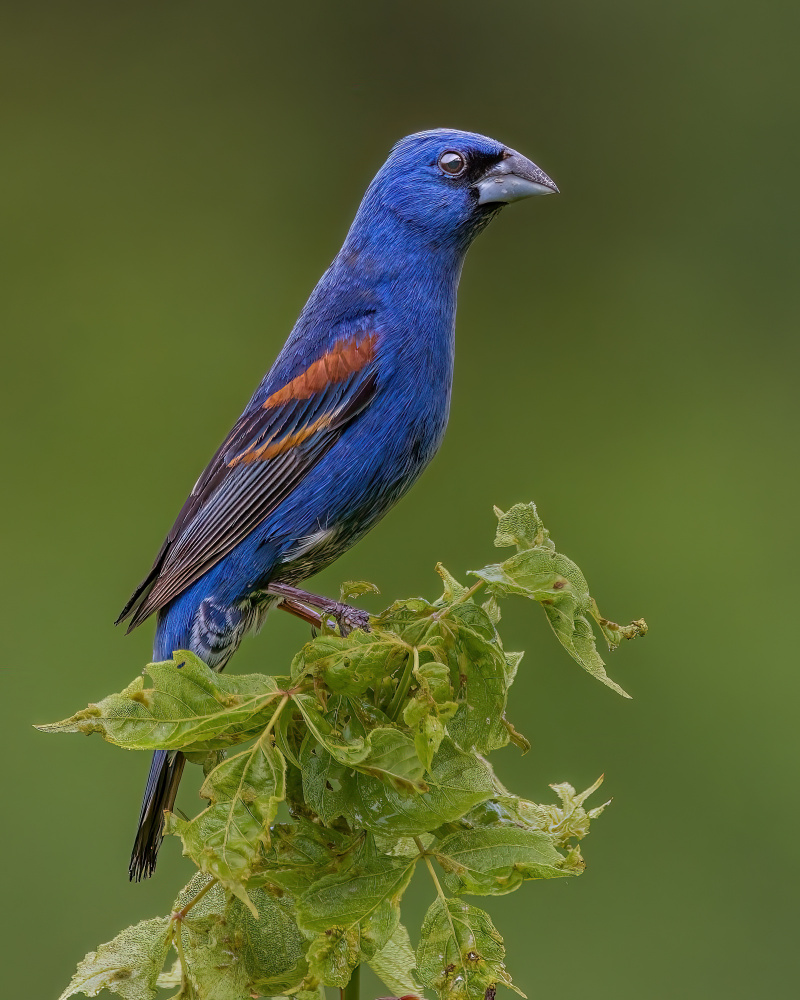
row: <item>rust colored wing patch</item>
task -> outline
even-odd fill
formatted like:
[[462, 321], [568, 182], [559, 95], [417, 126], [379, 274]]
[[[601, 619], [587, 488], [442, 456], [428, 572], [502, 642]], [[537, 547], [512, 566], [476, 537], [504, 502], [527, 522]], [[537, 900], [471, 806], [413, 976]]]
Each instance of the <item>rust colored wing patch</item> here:
[[330, 351], [254, 409], [241, 416], [194, 487], [149, 572], [126, 605], [118, 621], [131, 617], [129, 630], [166, 605], [224, 557], [281, 504], [337, 441], [345, 429], [369, 407], [378, 389], [377, 372], [378, 334], [366, 331], [335, 342]]
[[330, 386], [343, 381], [351, 375], [360, 371], [374, 358], [377, 341], [377, 333], [368, 333], [359, 339], [355, 338], [337, 341], [328, 353], [313, 363], [302, 373], [270, 396], [262, 405], [265, 410], [296, 400], [304, 400]]
[[295, 432], [275, 441], [270, 441], [258, 448], [251, 448], [237, 455], [227, 463], [228, 468], [232, 468], [242, 463], [246, 464], [257, 461], [265, 461], [291, 450], [331, 424], [336, 415], [334, 412], [300, 428]]

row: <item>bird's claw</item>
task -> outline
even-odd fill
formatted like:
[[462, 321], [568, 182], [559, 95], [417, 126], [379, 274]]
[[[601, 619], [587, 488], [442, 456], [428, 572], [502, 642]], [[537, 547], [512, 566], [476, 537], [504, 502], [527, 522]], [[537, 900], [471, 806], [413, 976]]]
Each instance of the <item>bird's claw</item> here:
[[338, 626], [341, 636], [346, 637], [349, 633], [355, 629], [360, 629], [366, 632], [370, 632], [370, 617], [368, 613], [362, 610], [346, 604], [337, 603], [333, 609], [332, 616]]

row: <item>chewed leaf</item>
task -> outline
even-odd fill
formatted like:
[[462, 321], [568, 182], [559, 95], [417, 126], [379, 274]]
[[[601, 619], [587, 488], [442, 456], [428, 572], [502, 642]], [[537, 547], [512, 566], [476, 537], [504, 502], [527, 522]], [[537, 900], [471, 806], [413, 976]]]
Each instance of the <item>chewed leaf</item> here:
[[182, 973], [179, 959], [176, 959], [171, 967], [161, 972], [157, 979], [156, 985], [162, 989], [167, 989], [180, 987], [182, 980]]
[[357, 925], [350, 928], [335, 927], [317, 935], [310, 943], [307, 953], [307, 959], [311, 973], [314, 977], [329, 986], [344, 988], [350, 981], [353, 971], [361, 959], [361, 928]]
[[364, 774], [373, 776], [403, 793], [424, 792], [428, 790], [428, 786], [424, 779], [424, 766], [418, 754], [415, 742], [404, 732], [389, 728], [377, 728], [369, 733], [366, 743], [369, 752], [355, 767]]
[[[334, 708], [326, 716], [322, 715], [320, 708], [311, 696], [301, 695], [294, 700], [300, 710], [308, 727], [309, 733], [320, 746], [320, 752], [326, 751], [338, 765], [356, 770], [385, 782], [402, 792], [426, 791], [428, 787], [424, 780], [424, 766], [417, 753], [413, 738], [402, 730], [386, 725], [378, 725], [368, 731], [357, 717], [346, 718], [347, 734], [340, 732], [333, 724], [342, 725]], [[341, 699], [336, 699], [336, 707], [346, 705]]]
[[444, 592], [439, 603], [444, 604], [449, 604], [456, 600], [460, 599], [468, 591], [468, 587], [463, 585], [444, 567], [442, 563], [437, 563], [436, 567], [436, 571], [442, 580], [444, 587]]
[[307, 932], [318, 932], [308, 951], [311, 970], [329, 985], [345, 986], [358, 962], [371, 959], [386, 946], [399, 924], [399, 901], [412, 876], [417, 858], [402, 858], [371, 855], [364, 855], [339, 872], [325, 876], [310, 887], [298, 900], [297, 915], [299, 925]]
[[445, 725], [457, 710], [457, 703], [452, 700], [453, 690], [450, 681], [450, 671], [447, 665], [434, 660], [414, 667], [413, 673], [416, 689], [403, 710], [403, 720], [413, 733], [416, 751], [426, 770], [430, 768], [446, 732]]
[[[249, 889], [257, 911], [257, 917], [237, 898], [230, 899], [220, 885], [214, 885], [189, 912], [181, 927], [182, 944], [188, 969], [190, 991], [182, 996], [189, 1000], [244, 1000], [249, 997], [294, 994], [299, 990], [308, 970], [304, 954], [305, 942], [294, 916], [294, 899], [286, 893], [279, 897], [261, 888]], [[175, 911], [184, 906], [209, 884], [206, 876], [198, 875], [180, 894], [174, 905]]]
[[191, 857], [201, 871], [211, 875], [249, 906], [253, 905], [243, 885], [251, 873], [261, 847], [269, 845], [269, 827], [275, 816], [279, 804], [285, 797], [285, 765], [282, 755], [270, 744], [268, 736], [260, 738], [252, 748], [225, 759], [210, 772], [201, 789], [201, 796], [212, 802], [209, 807], [192, 820], [186, 821], [173, 814], [168, 814], [165, 832], [177, 834], [183, 841], [185, 855]]
[[426, 777], [429, 790], [423, 793], [404, 793], [371, 776], [342, 768], [325, 750], [312, 748], [311, 741], [305, 742], [301, 756], [304, 795], [308, 805], [329, 824], [340, 816], [346, 817], [355, 827], [397, 837], [420, 835], [460, 817], [473, 806], [491, 797], [494, 790], [493, 776], [487, 765], [477, 755], [460, 750], [445, 736]]
[[488, 584], [490, 597], [523, 596], [541, 604], [558, 639], [569, 653], [587, 672], [624, 697], [630, 697], [622, 688], [608, 677], [604, 663], [597, 651], [594, 635], [586, 615], [594, 616], [611, 648], [617, 647], [622, 639], [646, 634], [647, 624], [641, 619], [624, 628], [600, 616], [583, 573], [571, 559], [557, 552], [533, 505], [517, 505], [505, 514], [497, 509], [498, 531], [495, 544], [502, 546], [516, 544], [518, 552], [503, 562], [489, 565], [471, 573]]
[[505, 947], [488, 914], [460, 900], [436, 898], [424, 918], [417, 955], [417, 975], [423, 984], [434, 989], [441, 1000], [483, 1000], [497, 984], [502, 984], [525, 997], [512, 983], [504, 965]]
[[105, 988], [127, 1000], [154, 1000], [157, 994], [157, 982], [170, 948], [169, 917], [146, 920], [124, 930], [111, 941], [99, 946], [96, 952], [91, 952], [81, 961], [71, 982], [58, 1000], [64, 1000], [77, 994], [93, 997]]
[[550, 785], [560, 799], [560, 805], [534, 803], [517, 797], [500, 800], [516, 814], [516, 818], [530, 828], [536, 828], [548, 834], [556, 846], [566, 845], [572, 839], [582, 839], [589, 834], [590, 822], [601, 815], [611, 800], [588, 810], [584, 808], [584, 802], [599, 788], [603, 781], [603, 775], [596, 782], [583, 792], [577, 793], [572, 785], [566, 782]]
[[262, 731], [273, 711], [272, 703], [279, 695], [277, 678], [261, 675], [231, 675], [215, 673], [190, 651], [177, 651], [172, 660], [149, 664], [146, 669], [153, 682], [153, 688], [146, 688], [142, 676], [138, 677], [121, 693], [113, 694], [62, 722], [36, 727], [45, 732], [76, 732], [86, 734], [98, 733], [106, 740], [126, 749], [186, 749], [193, 751], [221, 749], [248, 740]]
[[416, 963], [416, 959], [406, 927], [399, 923], [392, 936], [383, 948], [369, 960], [370, 967], [384, 984], [395, 996], [400, 997], [417, 994], [419, 989], [413, 974]]
[[498, 520], [494, 545], [499, 548], [515, 545], [520, 551], [537, 547], [552, 550], [554, 545], [539, 515], [535, 504], [531, 502], [527, 504], [517, 504], [505, 513], [497, 507], [493, 508]]
[[553, 838], [544, 832], [509, 826], [491, 826], [458, 831], [433, 845], [431, 849], [444, 869], [444, 883], [453, 894], [465, 892], [480, 895], [508, 893], [518, 888], [524, 880], [556, 878], [579, 873], [574, 866], [565, 865], [566, 859], [554, 847]]
[[508, 666], [501, 648], [484, 640], [471, 630], [462, 629], [460, 633], [461, 646], [453, 655], [459, 686], [456, 701], [459, 709], [448, 725], [448, 733], [462, 749], [485, 753], [508, 744], [509, 734], [502, 722], [507, 700]]
[[297, 903], [297, 916], [302, 928], [314, 931], [323, 931], [335, 926], [351, 926], [365, 920], [385, 901], [397, 903], [405, 890], [413, 872], [417, 858], [402, 858], [383, 856], [377, 856], [360, 861], [338, 873], [325, 876], [310, 887]]
[[348, 603], [366, 594], [380, 594], [379, 588], [373, 583], [366, 581], [346, 581], [341, 584], [340, 589], [340, 602]]
[[604, 662], [597, 651], [593, 632], [586, 618], [581, 615], [572, 615], [562, 606], [545, 606], [544, 610], [557, 637], [568, 652], [584, 669], [598, 680], [628, 700], [631, 696], [607, 675]]
[[296, 897], [300, 896], [325, 875], [339, 870], [344, 862], [362, 842], [364, 836], [357, 834], [346, 835], [334, 831], [298, 816], [292, 823], [273, 823], [270, 831], [271, 841], [270, 847], [262, 853], [257, 871], [248, 882], [248, 887], [262, 886], [280, 894], [287, 891]]
[[597, 623], [607, 641], [610, 650], [617, 648], [623, 641], [644, 636], [648, 630], [647, 622], [643, 619], [633, 620], [626, 626], [620, 625], [605, 618], [600, 614], [596, 601], [591, 598], [589, 612]]
[[363, 693], [379, 679], [387, 675], [403, 661], [408, 654], [408, 646], [394, 634], [375, 630], [368, 633], [360, 630], [355, 630], [346, 637], [329, 634], [320, 635], [305, 645], [292, 662], [291, 675], [293, 681], [299, 681], [306, 677], [312, 677], [324, 683], [332, 692], [357, 695]]
[[585, 578], [577, 566], [568, 558], [553, 551], [544, 549], [528, 549], [517, 553], [502, 563], [492, 564], [472, 573], [490, 584], [492, 593], [497, 596], [520, 595], [540, 602], [559, 597], [566, 591], [571, 592], [584, 610], [588, 611], [590, 598]]

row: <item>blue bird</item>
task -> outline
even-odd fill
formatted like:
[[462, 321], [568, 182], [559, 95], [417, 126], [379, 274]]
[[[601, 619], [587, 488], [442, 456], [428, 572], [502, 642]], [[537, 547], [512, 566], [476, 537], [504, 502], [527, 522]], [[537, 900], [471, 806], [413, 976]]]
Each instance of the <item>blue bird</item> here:
[[[131, 618], [129, 631], [157, 611], [154, 661], [169, 659], [175, 649], [190, 649], [214, 670], [222, 670], [246, 633], [259, 629], [270, 607], [278, 607], [314, 624], [333, 616], [343, 633], [354, 627], [369, 628], [365, 613], [298, 589], [296, 585], [324, 568], [362, 537], [409, 489], [439, 449], [448, 419], [453, 367], [456, 294], [466, 250], [505, 203], [558, 191], [553, 181], [529, 159], [489, 137], [455, 130], [437, 129], [408, 136], [397, 143], [367, 190], [342, 248], [312, 293], [279, 356], [190, 493], [149, 572], [117, 619]], [[163, 835], [163, 812], [172, 809], [186, 758], [179, 752], [154, 752], [129, 869], [131, 880], [151, 876]]]

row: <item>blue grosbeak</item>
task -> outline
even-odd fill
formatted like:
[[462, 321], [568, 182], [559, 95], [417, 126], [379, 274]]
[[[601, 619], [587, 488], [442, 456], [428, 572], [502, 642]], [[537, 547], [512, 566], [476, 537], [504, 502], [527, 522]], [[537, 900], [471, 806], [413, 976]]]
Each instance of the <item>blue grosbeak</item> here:
[[[456, 293], [464, 257], [472, 241], [505, 203], [558, 190], [535, 164], [492, 138], [443, 128], [408, 136], [397, 144], [367, 190], [343, 246], [312, 293], [279, 356], [191, 492], [149, 572], [119, 616], [134, 628], [157, 611], [154, 661], [168, 659], [176, 649], [190, 649], [215, 670], [222, 670], [246, 633], [258, 629], [270, 607], [278, 606], [310, 622], [333, 616], [342, 630], [369, 625], [364, 613], [297, 589], [295, 585], [327, 566], [368, 531], [412, 485], [440, 447], [448, 417], [453, 366]], [[152, 875], [161, 841], [164, 809], [172, 809], [185, 760], [180, 752], [154, 752], [129, 869], [132, 880]]]

